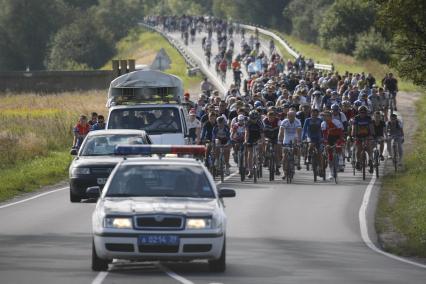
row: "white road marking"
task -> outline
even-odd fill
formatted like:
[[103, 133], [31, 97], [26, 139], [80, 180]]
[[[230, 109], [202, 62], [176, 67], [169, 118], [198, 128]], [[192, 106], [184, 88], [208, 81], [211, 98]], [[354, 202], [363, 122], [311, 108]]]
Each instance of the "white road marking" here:
[[92, 284], [101, 284], [108, 274], [108, 272], [99, 272], [95, 279], [92, 282]]
[[0, 206], [0, 209], [2, 209], [16, 205], [32, 200], [48, 195], [53, 193], [67, 189], [69, 189], [69, 187], [64, 187], [62, 188], [61, 188], [46, 192], [30, 197], [22, 200], [10, 203], [3, 205]]
[[367, 211], [372, 191], [376, 181], [376, 177], [374, 174], [370, 181], [364, 194], [361, 206], [359, 210], [359, 218], [361, 235], [364, 242], [371, 250], [395, 260], [396, 260], [422, 268], [426, 268], [426, 265], [413, 261], [391, 254], [384, 251], [377, 247], [370, 238], [368, 233], [367, 216]]
[[158, 266], [158, 268], [168, 275], [170, 277], [179, 282], [183, 284], [193, 284], [195, 283], [177, 274], [171, 270], [167, 267], [159, 263], [157, 266]]

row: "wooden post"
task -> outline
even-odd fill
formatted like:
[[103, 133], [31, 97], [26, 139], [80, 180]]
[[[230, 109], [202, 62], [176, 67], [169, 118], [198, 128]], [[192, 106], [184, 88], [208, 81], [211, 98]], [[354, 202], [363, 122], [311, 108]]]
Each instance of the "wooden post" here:
[[120, 60], [120, 75], [126, 74], [127, 72], [127, 60]]
[[135, 71], [135, 59], [129, 59], [128, 62], [128, 71], [131, 72]]
[[119, 65], [119, 61], [117, 60], [112, 60], [112, 64], [113, 78], [115, 78], [119, 76], [120, 74]]

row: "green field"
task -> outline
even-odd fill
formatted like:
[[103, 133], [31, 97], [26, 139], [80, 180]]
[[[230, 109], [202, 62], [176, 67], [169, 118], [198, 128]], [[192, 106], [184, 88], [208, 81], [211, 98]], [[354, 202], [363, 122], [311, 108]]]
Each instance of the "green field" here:
[[[402, 173], [390, 174], [384, 178], [383, 185], [377, 210], [376, 228], [378, 233], [390, 236], [390, 240], [385, 240], [384, 244], [384, 248], [390, 252], [406, 256], [415, 256], [426, 257], [426, 174], [426, 131], [423, 127], [419, 127], [414, 138], [414, 149], [404, 158], [405, 169]], [[418, 117], [418, 126], [426, 125], [426, 97], [422, 97], [416, 104]]]
[[[80, 114], [90, 115], [93, 111], [106, 115], [108, 110], [105, 108], [106, 96], [105, 90], [79, 93], [65, 93], [50, 95], [24, 94], [0, 94], [0, 181], [0, 201], [34, 190], [42, 186], [56, 183], [66, 178], [71, 157], [68, 151], [72, 145], [72, 128], [77, 121]], [[158, 34], [141, 29], [135, 29], [125, 38], [117, 44], [118, 53], [115, 58], [135, 58], [138, 64], [150, 64], [160, 48], [164, 48], [172, 60], [171, 68], [167, 72], [180, 76], [184, 83], [184, 87], [188, 89], [192, 86], [200, 84], [201, 76], [188, 77], [186, 73], [186, 64], [183, 58], [163, 37]], [[110, 63], [106, 63], [105, 68], [110, 70]]]

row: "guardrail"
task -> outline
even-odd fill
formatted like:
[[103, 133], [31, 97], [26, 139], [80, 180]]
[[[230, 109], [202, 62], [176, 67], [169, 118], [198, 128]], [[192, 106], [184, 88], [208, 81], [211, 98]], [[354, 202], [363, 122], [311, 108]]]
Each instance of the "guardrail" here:
[[206, 76], [215, 87], [224, 94], [226, 93], [226, 88], [220, 81], [209, 69], [204, 62], [188, 49], [180, 43], [171, 37], [166, 33], [158, 27], [152, 26], [144, 22], [140, 22], [139, 24], [162, 35], [166, 39], [184, 58], [187, 65], [194, 69], [199, 69], [204, 76]]
[[[296, 58], [298, 58], [301, 54], [299, 53], [293, 48], [291, 46], [285, 39], [275, 33], [268, 30], [260, 26], [243, 24], [240, 23], [240, 26], [246, 29], [253, 31], [257, 30], [264, 35], [271, 37], [283, 46], [289, 54]], [[334, 70], [334, 66], [325, 64], [315, 63], [314, 68], [320, 70], [332, 71]]]

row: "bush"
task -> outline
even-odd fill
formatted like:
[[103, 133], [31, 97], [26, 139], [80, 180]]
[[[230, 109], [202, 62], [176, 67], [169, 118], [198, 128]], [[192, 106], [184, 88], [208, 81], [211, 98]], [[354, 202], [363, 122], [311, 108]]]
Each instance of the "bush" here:
[[380, 33], [376, 32], [374, 28], [369, 31], [365, 33], [360, 34], [357, 39], [356, 47], [354, 53], [355, 57], [362, 60], [371, 59], [376, 59], [381, 63], [385, 64], [389, 63], [390, 58], [389, 53], [390, 55], [390, 44], [386, 40]]

